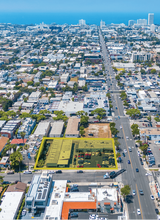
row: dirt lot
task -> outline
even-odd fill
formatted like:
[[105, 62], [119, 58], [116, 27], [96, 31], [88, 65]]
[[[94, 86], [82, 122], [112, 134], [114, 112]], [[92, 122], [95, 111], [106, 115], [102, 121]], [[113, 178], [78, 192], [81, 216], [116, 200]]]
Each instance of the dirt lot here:
[[[93, 138], [112, 138], [110, 129], [109, 124], [110, 123], [96, 123], [92, 124], [89, 124], [88, 128], [85, 129], [85, 137], [90, 138], [88, 137]], [[93, 136], [89, 135], [87, 134], [93, 134]]]

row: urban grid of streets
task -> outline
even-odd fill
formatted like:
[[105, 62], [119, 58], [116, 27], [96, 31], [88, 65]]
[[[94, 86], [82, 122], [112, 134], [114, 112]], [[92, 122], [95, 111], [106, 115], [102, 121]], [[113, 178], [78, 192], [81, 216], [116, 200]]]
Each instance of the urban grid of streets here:
[[[129, 184], [131, 187], [131, 191], [136, 189], [136, 195], [128, 204], [128, 211], [130, 219], [156, 219], [156, 215], [154, 209], [155, 209], [154, 202], [150, 198], [150, 194], [151, 194], [149, 186], [148, 178], [144, 177], [146, 172], [143, 167], [140, 163], [135, 146], [135, 142], [132, 135], [129, 121], [128, 117], [124, 116], [124, 112], [122, 100], [119, 99], [120, 93], [119, 89], [116, 85], [115, 74], [112, 68], [109, 56], [101, 33], [99, 30], [100, 37], [100, 41], [102, 49], [103, 58], [107, 76], [111, 80], [107, 80], [108, 87], [110, 87], [110, 91], [112, 95], [112, 99], [114, 114], [113, 120], [116, 124], [116, 128], [120, 130], [119, 135], [119, 141], [121, 145], [122, 150], [127, 148], [127, 153], [121, 164], [121, 168], [126, 169], [126, 173], [125, 171], [121, 176], [123, 185]], [[80, 182], [84, 181], [89, 182], [102, 182], [103, 178], [104, 172], [95, 172], [94, 174], [91, 172], [85, 172], [80, 175], [76, 173], [68, 172], [64, 172], [63, 175], [54, 174], [54, 179], [69, 179], [74, 182]], [[11, 176], [3, 174], [1, 175], [5, 175], [4, 181], [14, 181], [19, 179], [19, 175], [17, 173]], [[27, 175], [22, 174], [21, 176], [22, 182], [27, 182], [33, 178], [33, 174]], [[139, 193], [139, 189], [143, 189], [144, 194], [142, 197]], [[137, 209], [140, 208], [141, 212], [140, 216], [137, 215]], [[129, 152], [128, 147], [132, 147], [132, 152]], [[127, 162], [129, 159], [131, 163], [129, 166]], [[138, 168], [140, 172], [136, 173], [136, 168]], [[119, 129], [121, 125], [123, 129]], [[121, 118], [117, 119], [118, 115]], [[112, 181], [111, 179], [106, 181]], [[128, 137], [128, 139], [125, 138]]]

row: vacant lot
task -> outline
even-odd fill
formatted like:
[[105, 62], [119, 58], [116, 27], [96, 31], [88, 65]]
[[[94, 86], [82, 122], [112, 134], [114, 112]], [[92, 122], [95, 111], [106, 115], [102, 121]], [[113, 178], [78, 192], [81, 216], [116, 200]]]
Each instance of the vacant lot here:
[[109, 124], [110, 123], [96, 123], [92, 124], [89, 124], [89, 127], [85, 129], [85, 137], [100, 138], [112, 138], [110, 129]]

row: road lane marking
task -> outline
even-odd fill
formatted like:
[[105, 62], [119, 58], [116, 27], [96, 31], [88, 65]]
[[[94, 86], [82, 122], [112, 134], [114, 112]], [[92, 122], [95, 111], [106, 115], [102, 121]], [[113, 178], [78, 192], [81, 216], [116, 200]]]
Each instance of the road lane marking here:
[[137, 185], [137, 182], [136, 184], [136, 188], [138, 199], [139, 205], [141, 212], [141, 216], [143, 220], [143, 214], [140, 200], [139, 193]]
[[130, 160], [132, 170], [133, 168], [133, 167], [130, 155], [128, 147], [127, 142], [124, 131], [123, 125], [122, 124], [122, 129], [124, 137], [126, 144], [127, 149], [129, 158]]

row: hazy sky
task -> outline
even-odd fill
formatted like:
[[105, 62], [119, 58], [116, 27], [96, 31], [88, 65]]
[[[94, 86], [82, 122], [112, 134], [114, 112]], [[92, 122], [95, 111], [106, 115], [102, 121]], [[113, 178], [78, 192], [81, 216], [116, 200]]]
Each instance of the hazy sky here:
[[0, 0], [0, 11], [3, 12], [34, 12], [32, 11], [39, 12], [72, 12], [148, 12], [160, 12], [160, 0]]

